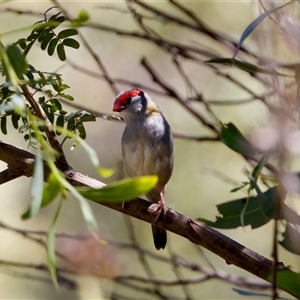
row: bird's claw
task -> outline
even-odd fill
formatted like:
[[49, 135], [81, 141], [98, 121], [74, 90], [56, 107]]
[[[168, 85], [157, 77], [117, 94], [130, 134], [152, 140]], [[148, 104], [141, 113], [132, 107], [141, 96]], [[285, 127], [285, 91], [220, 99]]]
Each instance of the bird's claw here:
[[157, 220], [162, 213], [164, 217], [166, 214], [166, 210], [167, 212], [166, 206], [164, 200], [160, 200], [157, 204], [157, 207], [155, 212], [153, 213], [156, 215], [155, 220], [156, 222]]

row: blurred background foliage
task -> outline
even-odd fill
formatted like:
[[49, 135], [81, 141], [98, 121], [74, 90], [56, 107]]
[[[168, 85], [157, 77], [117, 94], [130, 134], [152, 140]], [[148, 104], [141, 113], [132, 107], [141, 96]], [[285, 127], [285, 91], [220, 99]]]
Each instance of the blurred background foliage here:
[[[70, 195], [64, 203], [56, 230], [62, 235], [57, 238], [57, 249], [70, 258], [68, 267], [83, 271], [82, 275], [68, 274], [71, 282], [65, 281], [59, 291], [55, 289], [47, 273], [31, 268], [18, 268], [2, 265], [0, 271], [0, 298], [61, 299], [105, 299], [112, 291], [129, 299], [145, 299], [145, 294], [122, 284], [115, 283], [108, 278], [130, 274], [145, 276], [145, 263], [141, 263], [139, 252], [126, 247], [105, 246], [89, 236], [77, 202]], [[250, 167], [244, 159], [221, 143], [213, 141], [200, 142], [192, 139], [175, 138], [175, 169], [167, 189], [166, 201], [168, 206], [185, 215], [213, 220], [218, 213], [215, 205], [229, 200], [246, 197], [246, 190], [240, 190], [233, 194], [229, 192], [247, 179], [243, 167]], [[184, 96], [191, 97], [195, 95], [174, 64], [169, 52], [146, 40], [121, 35], [87, 26], [78, 29], [101, 60], [112, 78], [120, 78], [160, 90], [140, 62], [142, 57], [146, 57], [165, 80]], [[26, 230], [47, 231], [56, 207], [50, 206], [42, 210], [31, 220], [23, 221], [20, 217], [25, 211], [30, 200], [29, 191], [31, 179], [23, 177], [1, 186], [0, 216], [1, 260], [44, 265], [46, 258], [44, 247], [2, 224]], [[55, 55], [51, 58], [35, 44], [28, 55], [28, 61], [38, 70], [61, 73], [76, 103], [93, 112], [112, 114], [112, 100], [116, 95], [105, 80], [91, 76], [81, 71], [79, 67], [101, 75], [99, 67], [79, 36], [80, 50], [66, 49], [67, 60], [63, 62]], [[224, 34], [237, 42], [245, 29], [262, 11], [260, 7], [250, 2], [207, 1], [203, 2], [180, 2], [214, 31]], [[101, 167], [116, 169], [115, 175], [103, 181], [109, 182], [124, 178], [120, 142], [124, 123], [97, 118], [96, 122], [86, 123], [87, 143], [97, 151]], [[231, 80], [204, 64], [179, 57], [182, 68], [205, 100], [218, 101], [249, 99], [252, 95]], [[0, 6], [0, 25], [3, 45], [7, 45], [27, 35], [31, 30], [13, 31], [28, 26], [41, 19], [42, 14], [56, 3], [49, 1], [34, 2], [30, 6], [28, 1], [3, 1]], [[154, 252], [149, 224], [134, 220], [101, 206], [91, 203], [100, 226], [99, 235], [104, 238], [125, 242], [132, 242], [133, 230], [138, 243], [150, 251]], [[81, 2], [65, 1], [61, 4], [70, 15], [77, 16], [79, 11], [86, 10], [92, 22], [132, 32], [140, 30], [125, 1], [115, 2]], [[255, 100], [239, 105], [212, 105], [213, 112], [222, 123], [233, 122], [246, 136], [274, 121], [264, 101]], [[145, 21], [158, 35], [172, 41], [200, 48], [221, 57], [232, 57], [233, 51], [216, 41], [189, 29], [156, 17]], [[279, 29], [266, 19], [245, 42], [246, 47], [261, 56], [287, 63], [293, 62], [297, 44], [293, 49], [287, 49], [283, 42], [284, 38], [278, 34]], [[160, 256], [167, 257], [171, 255], [205, 266], [220, 269], [225, 272], [251, 278], [252, 276], [240, 269], [231, 266], [215, 255], [197, 247], [182, 238], [169, 233], [168, 249], [158, 252]], [[159, 105], [174, 131], [193, 136], [207, 136], [212, 133], [177, 102], [168, 97], [149, 91], [153, 99]], [[187, 286], [188, 291], [180, 286], [168, 287], [170, 297], [201, 299], [237, 299], [248, 298], [233, 291], [232, 284], [215, 279]], [[262, 255], [272, 258], [273, 222], [264, 226], [254, 230], [247, 227], [221, 231], [231, 238]], [[67, 140], [64, 146], [70, 165], [80, 172], [91, 177], [99, 177], [80, 145], [71, 151], [72, 141]], [[259, 80], [250, 74], [231, 66], [223, 65], [217, 68], [222, 73], [230, 76], [258, 95], [265, 93], [265, 80]], [[157, 278], [172, 280], [178, 278], [172, 266], [160, 261], [146, 258]], [[188, 17], [168, 1], [159, 1], [148, 4], [184, 20]], [[8, 121], [8, 136], [0, 136], [5, 142], [25, 148], [27, 144]], [[299, 258], [280, 247], [279, 259], [287, 265], [293, 266], [294, 271], [299, 271]], [[298, 170], [299, 164], [297, 157], [289, 157], [289, 164], [293, 170]], [[179, 269], [182, 278], [196, 276], [192, 270]], [[204, 104], [196, 100], [193, 105], [202, 112], [208, 114]], [[128, 83], [116, 82], [119, 91], [130, 87]], [[64, 109], [70, 112], [77, 108], [65, 104]], [[64, 269], [66, 262], [60, 261], [57, 266]], [[300, 205], [291, 198], [294, 208]], [[148, 294], [147, 299], [155, 298], [154, 294]], [[76, 289], [72, 285], [73, 281], [77, 284]], [[94, 275], [88, 273], [92, 268]], [[138, 11], [144, 11], [138, 5]]]

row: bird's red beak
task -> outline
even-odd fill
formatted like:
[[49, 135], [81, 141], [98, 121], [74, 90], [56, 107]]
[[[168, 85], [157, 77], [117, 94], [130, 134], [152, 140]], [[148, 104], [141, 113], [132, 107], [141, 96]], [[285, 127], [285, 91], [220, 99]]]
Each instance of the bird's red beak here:
[[114, 101], [113, 106], [113, 111], [115, 112], [119, 112], [125, 109], [125, 106], [120, 104], [120, 101]]

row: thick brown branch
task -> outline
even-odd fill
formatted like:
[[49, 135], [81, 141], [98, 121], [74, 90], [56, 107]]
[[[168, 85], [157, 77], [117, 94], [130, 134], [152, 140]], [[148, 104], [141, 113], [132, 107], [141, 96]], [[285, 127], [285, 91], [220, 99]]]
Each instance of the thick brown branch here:
[[[35, 156], [31, 153], [22, 149], [0, 141], [0, 160], [7, 164], [8, 168], [19, 174], [19, 176], [25, 176], [30, 177], [33, 175]], [[97, 180], [88, 177], [81, 174], [82, 173], [77, 172], [70, 167], [66, 170], [61, 170], [65, 175], [67, 179], [72, 185], [77, 186], [90, 186], [96, 188], [102, 188], [105, 184]], [[46, 163], [44, 161], [44, 181], [47, 181], [50, 171]]]
[[9, 168], [6, 169], [1, 172], [0, 173], [0, 184], [2, 184], [8, 182], [17, 178], [23, 175], [19, 172], [13, 169]]
[[[267, 276], [271, 273], [274, 266], [274, 262], [260, 255], [204, 224], [189, 218], [171, 209], [167, 209], [166, 215], [159, 217], [156, 221], [153, 217], [154, 204], [139, 198], [130, 202], [126, 202], [125, 205], [109, 203], [97, 203], [105, 206], [133, 217], [149, 223], [153, 223], [167, 230], [186, 238], [194, 243], [202, 246], [225, 260], [227, 264], [232, 264], [245, 270], [253, 274], [262, 279], [267, 280]], [[4, 161], [12, 168], [20, 171], [24, 175], [29, 176], [33, 174], [33, 167], [34, 155], [26, 151], [10, 145], [0, 142], [0, 160]], [[105, 185], [101, 182], [74, 171], [65, 174], [68, 180], [71, 184], [78, 186], [83, 186], [100, 187]], [[282, 269], [283, 265], [279, 264], [276, 268]]]

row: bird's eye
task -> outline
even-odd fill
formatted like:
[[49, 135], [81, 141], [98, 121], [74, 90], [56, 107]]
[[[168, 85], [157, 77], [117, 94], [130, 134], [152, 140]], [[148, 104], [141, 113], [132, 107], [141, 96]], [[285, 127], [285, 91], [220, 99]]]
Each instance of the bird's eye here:
[[128, 105], [131, 101], [131, 97], [127, 97], [125, 101], [126, 101], [126, 102]]

